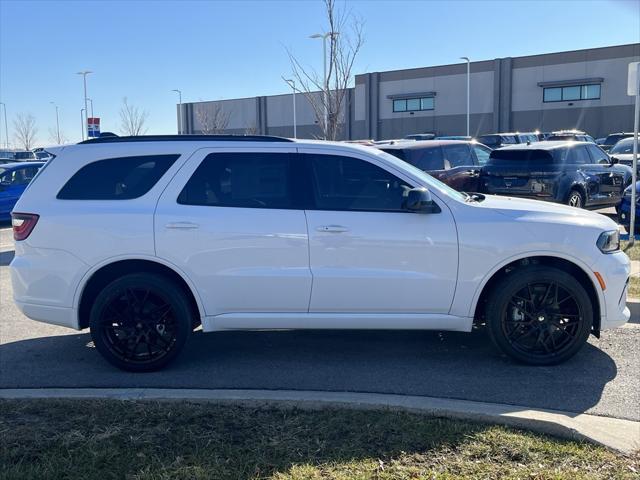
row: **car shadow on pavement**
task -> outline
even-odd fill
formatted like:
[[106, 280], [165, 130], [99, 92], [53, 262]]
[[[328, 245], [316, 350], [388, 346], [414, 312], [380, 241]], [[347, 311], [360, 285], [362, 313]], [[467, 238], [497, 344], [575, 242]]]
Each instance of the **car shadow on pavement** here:
[[172, 365], [159, 372], [136, 374], [119, 371], [104, 361], [95, 349], [88, 333], [37, 338], [0, 345], [0, 388], [75, 387], [118, 387], [301, 390], [367, 392], [431, 396], [563, 410], [580, 413], [598, 405], [605, 387], [617, 374], [617, 366], [609, 355], [589, 343], [574, 357], [564, 364], [550, 367], [534, 367], [517, 364], [494, 350], [482, 328], [469, 334], [450, 332], [341, 331], [231, 332], [207, 334], [197, 331], [190, 339], [185, 350]]
[[0, 266], [8, 266], [11, 262], [13, 259], [15, 255], [15, 251], [13, 250], [9, 250], [11, 251], [0, 251]]

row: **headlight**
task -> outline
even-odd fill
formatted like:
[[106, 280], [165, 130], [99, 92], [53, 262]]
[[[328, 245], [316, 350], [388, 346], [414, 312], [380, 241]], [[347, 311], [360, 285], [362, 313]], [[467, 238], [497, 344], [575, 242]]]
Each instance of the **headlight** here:
[[610, 253], [618, 251], [620, 248], [620, 239], [618, 229], [613, 231], [603, 232], [599, 237], [596, 244], [599, 249], [604, 253]]

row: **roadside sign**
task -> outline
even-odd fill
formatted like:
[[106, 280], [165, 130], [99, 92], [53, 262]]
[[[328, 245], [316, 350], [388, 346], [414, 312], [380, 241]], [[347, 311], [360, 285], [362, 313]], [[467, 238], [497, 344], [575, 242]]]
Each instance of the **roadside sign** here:
[[100, 135], [100, 118], [96, 117], [90, 117], [87, 119], [88, 129], [88, 136], [91, 137], [99, 137]]

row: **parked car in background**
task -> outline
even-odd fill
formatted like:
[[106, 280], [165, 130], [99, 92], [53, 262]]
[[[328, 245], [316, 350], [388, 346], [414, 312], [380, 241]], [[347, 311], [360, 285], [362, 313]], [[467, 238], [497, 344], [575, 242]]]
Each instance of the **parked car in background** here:
[[576, 130], [565, 130], [561, 131], [555, 131], [545, 140], [550, 141], [571, 141], [569, 140], [584, 142], [595, 143], [595, 139], [589, 135], [582, 131]]
[[488, 161], [491, 149], [476, 142], [453, 140], [430, 140], [432, 141], [414, 142], [401, 144], [378, 146], [381, 150], [409, 163], [435, 177], [458, 191], [476, 192], [478, 187], [477, 183], [480, 167]]
[[487, 164], [482, 168], [479, 181], [479, 191], [485, 193], [523, 197], [562, 203], [579, 208], [598, 208], [616, 206], [620, 203], [625, 187], [631, 182], [631, 169], [624, 165], [615, 164], [603, 150], [591, 143], [567, 141], [548, 141], [534, 143], [527, 145], [516, 145], [492, 151]]
[[[625, 190], [621, 203], [618, 209], [619, 219], [619, 223], [625, 227], [629, 232], [632, 198], [632, 187], [630, 184]], [[636, 208], [635, 229], [635, 233], [640, 232], [640, 180], [636, 184]]]
[[433, 133], [423, 133], [421, 134], [410, 134], [405, 136], [404, 139], [409, 140], [432, 140], [436, 138], [436, 135]]
[[457, 140], [470, 141], [474, 140], [473, 137], [460, 135], [450, 135], [448, 136], [437, 136], [436, 139], [439, 140]]
[[[518, 361], [535, 365], [557, 364], [577, 354], [592, 333], [621, 326], [631, 318], [625, 297], [631, 263], [620, 247], [617, 225], [606, 216], [556, 205], [458, 192], [393, 156], [367, 146], [255, 136], [178, 136], [102, 138], [63, 148], [38, 175], [16, 205], [12, 220], [16, 249], [10, 268], [15, 304], [28, 318], [80, 330], [89, 328], [95, 350], [116, 367], [133, 371], [158, 370], [171, 362], [188, 343], [192, 331], [201, 325], [203, 331], [309, 329], [375, 329], [472, 331], [474, 321], [486, 324], [488, 333], [499, 349]], [[80, 357], [75, 367], [84, 368]]]
[[[611, 158], [617, 160], [621, 164], [628, 165], [626, 166], [632, 167], [633, 161], [633, 137], [623, 139], [617, 142], [608, 152]], [[638, 162], [638, 173], [640, 176], [640, 162]]]
[[17, 161], [37, 161], [38, 159], [36, 155], [33, 151], [16, 151], [14, 154], [14, 160]]
[[514, 133], [501, 133], [482, 135], [476, 138], [477, 141], [492, 149], [500, 148], [504, 146], [522, 143], [533, 142], [539, 141], [537, 133], [533, 132], [520, 133], [519, 131]]
[[614, 146], [620, 141], [627, 138], [634, 136], [633, 132], [621, 132], [617, 133], [613, 133], [608, 135], [604, 140], [600, 146], [606, 151], [610, 150]]
[[44, 164], [43, 162], [14, 162], [0, 165], [0, 221], [5, 221], [10, 220], [10, 214], [15, 204], [22, 194], [33, 177]]

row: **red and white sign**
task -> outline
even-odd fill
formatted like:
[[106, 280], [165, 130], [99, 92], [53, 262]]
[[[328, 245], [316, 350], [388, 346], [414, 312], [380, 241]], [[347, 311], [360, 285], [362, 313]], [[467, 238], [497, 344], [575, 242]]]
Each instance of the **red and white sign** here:
[[88, 119], [87, 117], [88, 132], [88, 136], [91, 137], [99, 137], [100, 133], [100, 118], [96, 117], [89, 117]]

